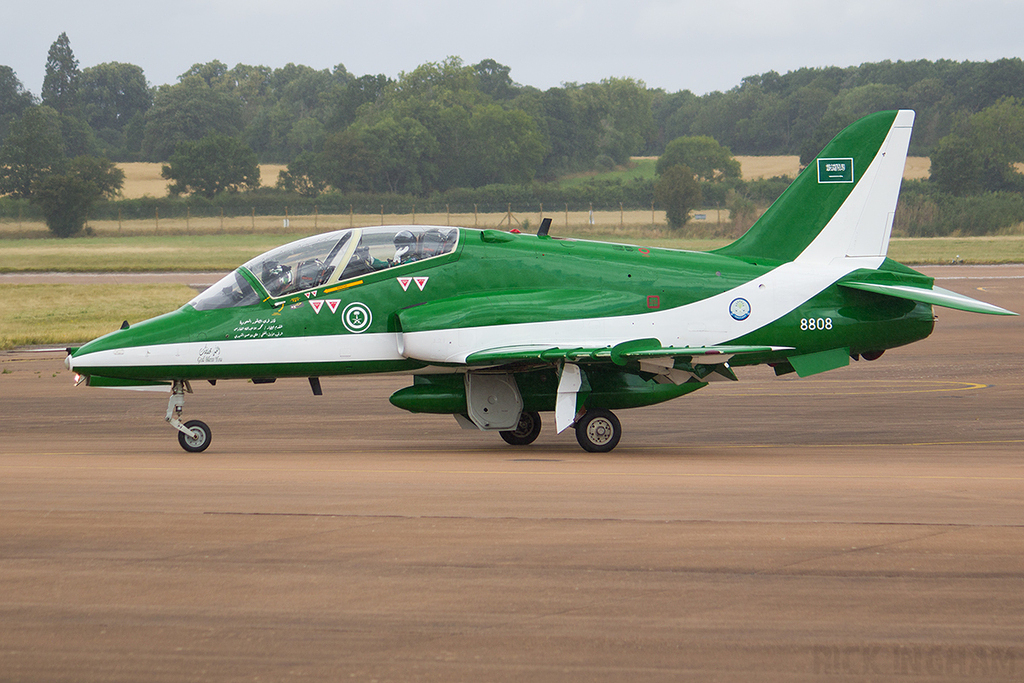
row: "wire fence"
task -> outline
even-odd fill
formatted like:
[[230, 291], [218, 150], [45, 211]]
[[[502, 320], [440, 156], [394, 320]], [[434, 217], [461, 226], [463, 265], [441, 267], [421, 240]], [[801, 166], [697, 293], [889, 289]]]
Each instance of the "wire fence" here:
[[[652, 207], [648, 210], [627, 209], [571, 211], [567, 205], [555, 212], [541, 206], [521, 211], [509, 204], [504, 212], [456, 211], [451, 210], [419, 212], [414, 205], [404, 212], [389, 211], [382, 205], [379, 212], [357, 212], [352, 205], [347, 213], [321, 213], [319, 207], [295, 212], [288, 207], [276, 215], [261, 214], [254, 206], [246, 213], [221, 208], [212, 216], [206, 210], [195, 216], [187, 206], [183, 215], [154, 207], [150, 217], [125, 217], [122, 211], [113, 217], [91, 218], [86, 222], [86, 234], [102, 236], [231, 234], [250, 233], [310, 234], [345, 228], [375, 225], [438, 225], [477, 228], [529, 231], [536, 230], [544, 218], [552, 218], [552, 231], [576, 234], [591, 232], [600, 233], [633, 232], [638, 230], [669, 231], [665, 212]], [[688, 230], [718, 235], [724, 231], [732, 232], [734, 228], [729, 211], [724, 208], [692, 211]], [[0, 218], [0, 235], [26, 237], [49, 232], [40, 217]]]

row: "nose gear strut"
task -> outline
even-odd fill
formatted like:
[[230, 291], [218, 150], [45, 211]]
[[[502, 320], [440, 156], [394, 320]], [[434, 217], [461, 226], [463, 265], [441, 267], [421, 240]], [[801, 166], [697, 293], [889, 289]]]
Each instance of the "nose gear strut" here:
[[187, 380], [174, 380], [166, 414], [166, 421], [179, 432], [178, 437], [180, 445], [188, 452], [200, 452], [206, 450], [211, 440], [211, 430], [204, 422], [197, 420], [191, 420], [186, 423], [182, 423], [181, 418], [186, 393], [193, 393], [190, 385]]

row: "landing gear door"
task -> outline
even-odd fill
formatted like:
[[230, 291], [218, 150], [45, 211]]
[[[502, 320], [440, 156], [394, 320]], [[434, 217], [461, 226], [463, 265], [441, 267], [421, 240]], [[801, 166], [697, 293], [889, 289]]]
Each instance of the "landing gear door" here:
[[517, 427], [524, 404], [513, 374], [484, 374], [469, 372], [465, 377], [468, 416], [480, 430], [510, 430]]

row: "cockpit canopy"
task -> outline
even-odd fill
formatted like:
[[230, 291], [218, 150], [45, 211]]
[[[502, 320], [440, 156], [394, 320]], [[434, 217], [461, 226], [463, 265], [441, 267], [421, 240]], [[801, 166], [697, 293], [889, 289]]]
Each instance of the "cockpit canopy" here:
[[421, 226], [384, 226], [342, 230], [313, 236], [284, 245], [254, 258], [209, 288], [188, 304], [197, 310], [208, 310], [253, 305], [262, 299], [243, 274], [243, 270], [256, 278], [271, 297], [276, 298], [366, 275], [382, 270], [451, 253], [457, 245], [459, 232], [457, 228]]

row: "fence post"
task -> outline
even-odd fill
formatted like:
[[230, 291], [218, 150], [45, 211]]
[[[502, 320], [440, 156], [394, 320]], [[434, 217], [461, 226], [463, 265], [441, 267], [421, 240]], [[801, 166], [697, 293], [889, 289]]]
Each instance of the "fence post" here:
[[412, 224], [415, 225], [416, 223], [416, 211], [415, 204], [413, 204], [412, 207]]
[[449, 226], [451, 225], [450, 214], [450, 205], [446, 203], [446, 225]]
[[380, 207], [380, 212], [381, 220], [380, 225], [383, 226], [384, 224], [384, 207], [383, 203]]
[[544, 213], [543, 204], [542, 202], [539, 204], [540, 208], [540, 212], [538, 220], [538, 224], [542, 222], [543, 222], [544, 217]]
[[190, 206], [186, 205], [186, 233], [190, 235]]
[[318, 206], [314, 204], [314, 229], [317, 230], [318, 228]]
[[155, 230], [156, 234], [159, 234], [159, 208], [155, 206]]
[[653, 200], [652, 201], [651, 207], [652, 219], [652, 228], [654, 228], [656, 224], [655, 219], [655, 204]]
[[[120, 207], [118, 209], [118, 221], [119, 233], [123, 232], [122, 231], [122, 211]], [[20, 218], [20, 209], [19, 211], [19, 220]], [[20, 219], [19, 222], [20, 224]]]
[[223, 207], [220, 207], [220, 232], [223, 233], [224, 227], [224, 211]]
[[478, 206], [475, 202], [474, 207], [474, 227], [477, 228], [478, 226]]
[[620, 229], [624, 229], [624, 213], [623, 204], [624, 203], [620, 202]]
[[255, 231], [255, 209], [253, 206], [251, 209], [251, 220], [252, 230]]

